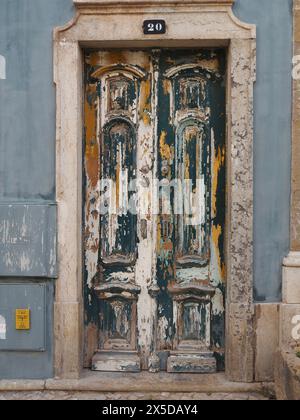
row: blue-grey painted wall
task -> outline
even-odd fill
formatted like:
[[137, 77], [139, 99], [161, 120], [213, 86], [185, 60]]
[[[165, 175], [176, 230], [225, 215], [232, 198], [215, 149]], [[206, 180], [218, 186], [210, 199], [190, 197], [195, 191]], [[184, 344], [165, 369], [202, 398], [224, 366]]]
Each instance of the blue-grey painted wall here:
[[291, 156], [291, 116], [292, 92], [291, 87], [292, 57], [292, 0], [237, 0], [235, 7], [235, 14], [243, 20], [257, 25], [257, 80], [255, 90], [255, 101], [254, 105], [255, 115], [254, 158], [254, 177], [255, 187], [254, 196], [255, 204], [254, 234], [255, 300], [273, 302], [281, 299], [281, 267], [283, 258], [289, 251], [290, 196]]
[[7, 66], [7, 77], [6, 81], [0, 80], [0, 200], [20, 199], [25, 200], [55, 200], [55, 156], [54, 152], [55, 136], [55, 93], [53, 84], [52, 45], [52, 31], [55, 26], [63, 24], [69, 20], [73, 14], [71, 0], [0, 0], [0, 54], [6, 56]]
[[[56, 276], [56, 253], [55, 158], [55, 92], [53, 82], [52, 37], [53, 27], [66, 23], [73, 15], [72, 0], [0, 0], [0, 54], [6, 58], [6, 80], [0, 80], [0, 249], [0, 282], [6, 284], [5, 289], [9, 296], [10, 288], [14, 291], [18, 282], [21, 296], [29, 284], [41, 282], [46, 285], [46, 299], [44, 331], [45, 335], [45, 351], [12, 351], [0, 350], [0, 379], [41, 379], [53, 376], [53, 308], [55, 280], [44, 280], [40, 277], [51, 278]], [[23, 304], [27, 306], [29, 302], [25, 299], [18, 302], [12, 300], [11, 307], [4, 309], [11, 318], [17, 305]]]
[[[26, 244], [15, 247], [13, 243], [0, 241], [2, 252], [5, 245], [17, 259], [21, 252], [33, 253], [39, 248], [38, 257], [39, 263], [25, 272], [21, 270], [17, 262], [8, 272], [0, 252], [0, 277], [6, 282], [15, 282], [14, 278], [5, 276], [18, 276], [22, 282], [29, 282], [31, 277], [55, 277], [56, 269], [51, 266], [51, 254], [55, 249], [55, 135], [55, 91], [53, 83], [52, 44], [52, 28], [65, 23], [73, 16], [73, 0], [0, 0], [0, 54], [7, 58], [6, 80], [0, 80], [0, 198], [2, 221], [11, 217], [16, 231], [20, 230], [24, 215], [20, 209], [32, 211], [31, 231], [27, 231], [31, 246], [25, 250]], [[281, 297], [281, 263], [289, 248], [290, 159], [291, 149], [291, 77], [292, 42], [292, 0], [236, 0], [235, 13], [242, 20], [257, 24], [258, 31], [257, 72], [257, 81], [255, 89], [255, 142], [254, 146], [255, 164], [255, 297], [257, 301], [278, 301]], [[15, 353], [16, 366], [27, 365], [23, 377], [47, 377], [52, 370], [51, 347], [49, 338], [44, 357], [38, 356], [38, 363], [23, 353]], [[51, 338], [53, 298], [48, 298], [47, 334]], [[12, 362], [12, 355], [0, 353], [0, 364]], [[39, 246], [44, 234], [48, 239], [48, 244], [44, 249]], [[35, 215], [37, 206], [41, 206], [41, 217]], [[8, 206], [17, 206], [16, 211]]]

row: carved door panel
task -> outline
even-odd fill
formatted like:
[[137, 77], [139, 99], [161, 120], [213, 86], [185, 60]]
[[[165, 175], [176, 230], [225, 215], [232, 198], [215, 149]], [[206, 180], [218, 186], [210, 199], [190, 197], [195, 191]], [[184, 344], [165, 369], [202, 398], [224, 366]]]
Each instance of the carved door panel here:
[[225, 269], [223, 248], [225, 208], [225, 120], [224, 63], [223, 52], [205, 50], [186, 52], [176, 51], [151, 50], [145, 51], [88, 51], [85, 58], [84, 157], [84, 228], [85, 290], [85, 364], [95, 370], [112, 371], [167, 370], [171, 372], [212, 372], [223, 368]]
[[158, 300], [157, 343], [159, 351], [170, 350], [167, 365], [168, 372], [213, 372], [224, 369], [224, 352], [225, 320], [224, 316], [225, 298], [225, 261], [224, 252], [225, 202], [225, 93], [224, 85], [225, 59], [222, 51], [203, 51], [167, 51], [161, 54], [158, 84], [158, 102], [164, 111], [158, 113], [158, 176], [161, 186], [160, 200], [164, 201], [164, 192], [171, 184], [170, 205], [170, 211], [160, 211], [157, 226], [158, 235], [157, 248], [157, 280], [159, 288]]

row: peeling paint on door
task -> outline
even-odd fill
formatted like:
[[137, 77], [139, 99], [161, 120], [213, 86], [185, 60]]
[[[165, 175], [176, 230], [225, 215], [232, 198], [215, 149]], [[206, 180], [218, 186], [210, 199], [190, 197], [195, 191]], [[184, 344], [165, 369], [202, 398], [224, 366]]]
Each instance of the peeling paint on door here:
[[84, 211], [85, 239], [84, 243], [86, 280], [85, 289], [86, 365], [98, 370], [158, 370], [157, 359], [165, 360], [169, 355], [168, 372], [211, 372], [224, 369], [225, 258], [224, 254], [225, 204], [225, 53], [221, 50], [180, 51], [150, 50], [146, 51], [86, 51], [85, 82], [85, 124], [84, 131], [85, 163], [85, 207]]

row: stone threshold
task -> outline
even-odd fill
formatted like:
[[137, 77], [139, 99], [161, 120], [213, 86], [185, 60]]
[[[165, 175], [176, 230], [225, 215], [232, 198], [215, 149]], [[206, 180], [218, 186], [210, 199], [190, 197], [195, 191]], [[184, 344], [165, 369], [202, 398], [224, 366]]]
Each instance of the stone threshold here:
[[169, 374], [165, 373], [151, 374], [147, 372], [135, 373], [106, 373], [84, 371], [80, 379], [59, 379], [37, 380], [0, 380], [0, 392], [10, 392], [50, 391], [83, 392], [124, 392], [129, 393], [140, 392], [145, 393], [154, 392], [159, 393], [164, 392], [197, 393], [247, 393], [270, 394], [274, 393], [274, 383], [238, 383], [228, 381], [223, 373], [198, 375], [194, 374]]

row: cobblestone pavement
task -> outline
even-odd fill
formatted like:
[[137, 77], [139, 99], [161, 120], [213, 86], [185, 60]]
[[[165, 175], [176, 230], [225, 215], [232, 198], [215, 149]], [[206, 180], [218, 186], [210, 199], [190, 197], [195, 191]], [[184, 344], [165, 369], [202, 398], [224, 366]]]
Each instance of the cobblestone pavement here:
[[46, 391], [42, 392], [0, 392], [0, 400], [77, 400], [97, 400], [101, 401], [106, 400], [197, 400], [195, 401], [212, 400], [268, 400], [270, 399], [260, 394], [238, 394], [240, 393], [232, 394], [226, 394], [218, 393], [214, 394], [184, 393], [186, 394], [178, 393], [153, 393], [149, 394], [137, 393], [105, 393], [81, 392], [83, 393], [75, 392], [70, 393], [68, 392], [49, 392]]

